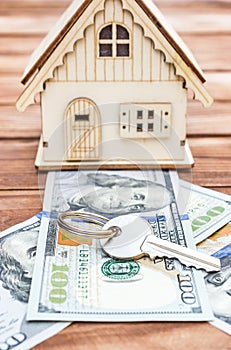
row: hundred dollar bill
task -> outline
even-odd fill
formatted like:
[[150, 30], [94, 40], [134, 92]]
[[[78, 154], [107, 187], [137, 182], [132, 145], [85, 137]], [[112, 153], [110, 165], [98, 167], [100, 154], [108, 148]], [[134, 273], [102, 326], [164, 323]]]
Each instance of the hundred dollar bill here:
[[153, 234], [181, 245], [193, 247], [193, 239], [191, 233], [191, 226], [187, 216], [179, 217], [174, 191], [175, 174], [167, 171], [127, 172], [122, 171], [98, 172], [85, 171], [83, 172], [66, 172], [49, 174], [45, 192], [44, 209], [51, 211], [50, 218], [43, 217], [41, 225], [27, 318], [31, 320], [108, 321], [149, 321], [153, 320], [172, 321], [186, 321], [211, 320], [212, 316], [201, 271], [183, 266], [175, 259], [156, 259], [152, 262], [148, 257], [137, 260], [114, 259], [106, 255], [101, 248], [99, 240], [82, 238], [60, 230], [54, 213], [69, 209], [93, 211], [109, 217], [130, 213], [138, 212], [148, 220], [153, 228]]
[[[205, 241], [199, 245], [199, 249], [205, 252], [211, 253], [211, 249], [215, 251], [215, 245], [217, 241], [217, 250], [212, 255], [220, 259], [221, 263], [221, 271], [214, 273], [209, 273], [205, 275], [206, 286], [209, 298], [215, 318], [215, 319], [211, 324], [216, 327], [231, 335], [231, 225], [225, 229], [221, 230], [222, 232], [217, 233], [211, 237], [210, 241], [212, 240], [214, 244], [212, 245]], [[221, 245], [223, 245], [225, 241], [230, 243], [220, 249]]]
[[222, 228], [206, 239], [198, 244], [197, 247], [199, 250], [210, 255], [212, 255], [226, 246], [228, 246], [231, 242], [231, 222], [222, 227]]
[[180, 180], [180, 185], [179, 208], [181, 211], [182, 204], [184, 204], [183, 212], [188, 214], [192, 224], [192, 230], [194, 238], [196, 244], [202, 241], [211, 235], [222, 227], [226, 224], [231, 220], [231, 196], [198, 186], [185, 181]]
[[218, 273], [210, 273], [205, 276], [206, 285], [212, 308], [215, 316], [215, 320], [211, 324], [229, 334], [231, 334], [231, 223], [230, 222], [210, 237], [202, 242], [197, 246], [199, 250], [205, 253], [218, 257], [221, 261], [221, 271]]
[[57, 333], [69, 324], [63, 322], [59, 323], [49, 322], [30, 322], [26, 321], [26, 315], [31, 281], [37, 242], [40, 225], [40, 214], [24, 222], [6, 230], [0, 233], [0, 349], [7, 350], [11, 349], [24, 350], [32, 347]]

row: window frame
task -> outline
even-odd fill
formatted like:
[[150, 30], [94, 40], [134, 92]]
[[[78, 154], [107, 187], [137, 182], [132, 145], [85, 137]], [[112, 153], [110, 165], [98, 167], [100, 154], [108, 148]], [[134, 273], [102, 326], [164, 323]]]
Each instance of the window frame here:
[[[113, 23], [108, 23], [103, 25], [99, 30], [97, 36], [97, 58], [102, 59], [131, 59], [131, 34], [128, 28], [122, 23], [116, 22], [111, 22]], [[110, 56], [101, 56], [100, 53], [100, 45], [102, 44], [107, 44], [112, 46], [112, 55]], [[100, 35], [102, 30], [108, 26], [112, 25], [112, 39], [100, 39]], [[119, 44], [127, 44], [129, 49], [129, 54], [130, 55], [126, 56], [117, 55], [117, 45], [121, 45]], [[129, 38], [127, 39], [117, 39], [117, 26], [120, 26], [124, 28], [128, 32]]]

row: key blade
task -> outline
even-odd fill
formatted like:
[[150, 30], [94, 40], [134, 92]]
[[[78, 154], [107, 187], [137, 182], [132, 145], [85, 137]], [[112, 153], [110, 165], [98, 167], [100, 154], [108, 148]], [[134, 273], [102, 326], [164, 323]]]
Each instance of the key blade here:
[[175, 258], [179, 260], [183, 264], [189, 267], [194, 267], [197, 269], [203, 269], [208, 272], [215, 271], [219, 271], [221, 268], [220, 260], [214, 257], [207, 255], [196, 250], [190, 249], [168, 241], [162, 239], [155, 236], [151, 234], [146, 237], [140, 248], [142, 252], [149, 255], [152, 259], [156, 256], [160, 257]]

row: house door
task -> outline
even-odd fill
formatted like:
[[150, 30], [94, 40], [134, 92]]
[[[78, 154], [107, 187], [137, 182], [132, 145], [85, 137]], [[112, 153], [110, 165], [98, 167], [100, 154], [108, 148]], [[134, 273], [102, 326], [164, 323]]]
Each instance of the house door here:
[[96, 104], [92, 101], [86, 98], [77, 98], [71, 102], [68, 106], [65, 114], [66, 132], [66, 148], [67, 160], [71, 161], [78, 160], [95, 160], [100, 159], [101, 130], [100, 121], [100, 114]]

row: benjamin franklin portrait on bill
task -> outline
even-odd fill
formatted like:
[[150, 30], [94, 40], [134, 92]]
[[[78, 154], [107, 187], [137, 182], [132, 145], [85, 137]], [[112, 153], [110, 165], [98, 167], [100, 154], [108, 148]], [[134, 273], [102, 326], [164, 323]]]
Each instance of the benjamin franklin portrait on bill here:
[[78, 210], [83, 209], [87, 211], [93, 211], [106, 216], [122, 215], [132, 213], [152, 211], [160, 209], [170, 204], [171, 200], [170, 193], [167, 188], [160, 184], [147, 180], [139, 180], [134, 178], [117, 175], [110, 175], [98, 172], [100, 173], [88, 174], [87, 176], [90, 183], [95, 185], [86, 191], [80, 191], [69, 198], [68, 203], [71, 210]]
[[39, 228], [32, 228], [34, 229], [23, 230], [14, 232], [0, 239], [0, 281], [2, 281], [2, 286], [7, 289], [8, 289], [12, 296], [19, 301], [28, 302], [28, 300], [33, 271], [35, 257], [36, 251]]
[[214, 315], [219, 319], [227, 323], [231, 326], [231, 243], [225, 247], [215, 254], [216, 257], [220, 258], [221, 266], [221, 270], [215, 273], [210, 273], [205, 276], [205, 280], [208, 294], [211, 304]]

